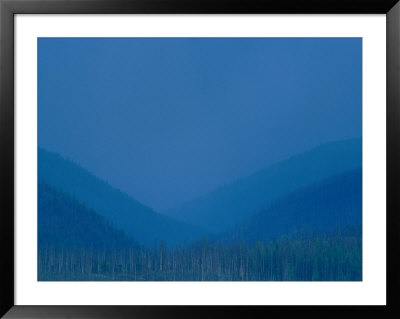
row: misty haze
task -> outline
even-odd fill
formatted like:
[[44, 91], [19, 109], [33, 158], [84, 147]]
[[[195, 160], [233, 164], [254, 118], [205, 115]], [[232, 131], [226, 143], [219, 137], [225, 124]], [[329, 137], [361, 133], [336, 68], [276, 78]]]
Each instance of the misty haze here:
[[361, 281], [362, 274], [362, 38], [40, 38], [38, 56], [38, 281]]

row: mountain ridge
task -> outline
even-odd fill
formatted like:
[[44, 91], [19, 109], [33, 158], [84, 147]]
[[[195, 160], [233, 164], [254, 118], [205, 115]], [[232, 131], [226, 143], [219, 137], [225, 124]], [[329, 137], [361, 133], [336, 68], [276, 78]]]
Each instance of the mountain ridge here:
[[266, 206], [257, 210], [254, 214], [245, 221], [236, 227], [234, 231], [223, 236], [225, 240], [253, 242], [259, 240], [264, 241], [274, 239], [278, 239], [283, 236], [290, 236], [301, 233], [307, 234], [314, 233], [328, 233], [354, 227], [361, 232], [362, 218], [362, 169], [356, 169], [329, 178], [296, 190], [277, 199]]
[[285, 160], [261, 170], [244, 178], [239, 179], [229, 184], [219, 187], [204, 195], [163, 213], [174, 218], [196, 225], [215, 233], [226, 231], [245, 219], [253, 211], [266, 204], [275, 198], [299, 188], [346, 171], [362, 167], [362, 138], [357, 138], [326, 143], [305, 152], [292, 156]]
[[121, 191], [115, 188], [72, 161], [64, 158], [58, 154], [38, 148], [38, 183], [43, 182], [57, 190], [68, 194], [77, 200], [106, 218], [113, 224], [113, 226], [122, 230], [128, 235], [132, 236], [141, 243], [147, 244], [151, 244], [155, 241], [159, 241], [166, 240], [168, 244], [174, 245], [201, 238], [208, 233], [196, 226], [190, 225], [181, 221], [177, 221], [170, 217], [159, 214]]

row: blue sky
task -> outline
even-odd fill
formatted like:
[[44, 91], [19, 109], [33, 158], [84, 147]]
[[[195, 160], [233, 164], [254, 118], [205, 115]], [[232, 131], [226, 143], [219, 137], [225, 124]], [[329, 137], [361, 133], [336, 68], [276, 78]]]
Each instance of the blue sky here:
[[69, 158], [138, 200], [158, 210], [163, 210], [205, 193], [216, 187], [252, 173], [297, 153], [329, 141], [360, 137], [362, 133], [362, 39], [266, 39], [262, 38], [246, 39], [63, 39], [41, 38], [39, 42], [39, 146]]

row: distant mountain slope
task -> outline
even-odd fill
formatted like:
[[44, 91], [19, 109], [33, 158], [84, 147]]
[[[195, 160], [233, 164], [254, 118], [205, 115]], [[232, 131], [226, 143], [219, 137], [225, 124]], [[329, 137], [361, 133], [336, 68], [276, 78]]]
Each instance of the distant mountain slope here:
[[362, 167], [362, 139], [352, 139], [348, 140], [328, 143], [301, 154], [297, 155], [245, 178], [219, 188], [203, 196], [174, 209], [168, 210], [165, 214], [215, 232], [227, 231], [247, 217], [255, 210], [280, 196], [299, 188], [313, 183], [337, 174]]
[[38, 237], [39, 249], [44, 249], [47, 247], [55, 247], [67, 249], [80, 249], [115, 250], [138, 247], [137, 243], [127, 236], [120, 230], [115, 229], [105, 218], [63, 193], [55, 190], [46, 184], [40, 183], [38, 186]]
[[260, 210], [245, 222], [240, 227], [230, 234], [223, 238], [230, 240], [244, 240], [247, 242], [253, 242], [257, 240], [266, 240], [278, 238], [285, 235], [292, 235], [298, 232], [310, 233], [311, 232], [321, 233], [325, 232], [327, 233], [352, 227], [361, 230], [362, 220], [362, 171], [360, 169], [336, 176], [315, 184], [295, 191], [278, 199], [265, 208]]
[[65, 159], [58, 155], [39, 148], [38, 153], [38, 180], [47, 184], [58, 190], [68, 194], [106, 218], [115, 226], [142, 243], [151, 244], [155, 241], [165, 240], [170, 245], [180, 244], [186, 241], [194, 240], [202, 238], [206, 233], [202, 230], [196, 227], [159, 214], [106, 183], [71, 161]]

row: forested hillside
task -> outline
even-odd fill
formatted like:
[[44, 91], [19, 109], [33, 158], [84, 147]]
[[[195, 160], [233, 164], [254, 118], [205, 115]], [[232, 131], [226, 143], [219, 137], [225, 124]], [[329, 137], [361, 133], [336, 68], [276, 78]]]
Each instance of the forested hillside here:
[[315, 234], [299, 234], [289, 237], [283, 236], [278, 240], [248, 242], [244, 241], [210, 241], [206, 239], [182, 246], [168, 247], [164, 241], [149, 247], [140, 245], [120, 231], [113, 228], [104, 218], [67, 195], [59, 192], [44, 184], [39, 184], [39, 219], [38, 280], [51, 281], [65, 281], [74, 280], [89, 281], [96, 280], [171, 281], [296, 281], [361, 280], [362, 242], [360, 228], [349, 227], [338, 231]]
[[355, 227], [361, 231], [362, 223], [362, 171], [360, 169], [338, 175], [307, 187], [301, 188], [272, 202], [266, 207], [257, 211], [253, 216], [243, 223], [238, 226], [236, 230], [225, 237], [228, 240], [252, 242], [259, 240], [268, 240], [298, 233], [320, 233], [331, 232], [340, 229], [344, 229], [348, 227]]
[[256, 210], [281, 196], [289, 193], [297, 189], [320, 181], [338, 174], [362, 167], [362, 139], [352, 139], [350, 140], [327, 143], [304, 153], [297, 155], [245, 178], [219, 188], [203, 196], [174, 209], [164, 212], [168, 215], [204, 228], [216, 233], [229, 230], [250, 216]]
[[100, 215], [105, 217], [116, 227], [122, 230], [127, 234], [134, 237], [138, 242], [151, 245], [155, 241], [165, 240], [168, 245], [174, 245], [193, 240], [200, 239], [208, 233], [199, 228], [188, 224], [162, 215], [155, 212], [150, 208], [143, 205], [126, 194], [114, 188], [107, 183], [99, 179], [86, 170], [74, 163], [65, 159], [58, 155], [39, 148], [38, 163], [38, 177], [39, 183], [45, 183], [57, 190], [64, 192], [95, 211]]
[[106, 219], [64, 193], [55, 190], [46, 184], [40, 183], [38, 187], [38, 244], [40, 248], [53, 246], [62, 249], [92, 249], [101, 251], [106, 250], [120, 250], [126, 248], [136, 248], [140, 246], [121, 231], [113, 227]]
[[[98, 280], [157, 281], [351, 281], [362, 280], [362, 170], [358, 168], [327, 177], [279, 196], [248, 213], [249, 217], [237, 224], [234, 230], [217, 235], [208, 233], [190, 225], [162, 216], [98, 179], [82, 168], [54, 154], [40, 150], [39, 157], [38, 216], [38, 279], [45, 281], [69, 280], [94, 281]], [[276, 186], [291, 189], [301, 181], [312, 180], [302, 174], [294, 175], [292, 184], [287, 177], [285, 182]], [[284, 162], [277, 171], [269, 170], [264, 174], [277, 179], [282, 168], [291, 166]], [[267, 188], [276, 195], [261, 177], [258, 183], [242, 184]], [[233, 215], [226, 220], [227, 224], [233, 225]], [[347, 142], [341, 145], [342, 150], [346, 146], [356, 152]], [[317, 168], [313, 178], [323, 175]], [[238, 202], [232, 198], [231, 206]], [[351, 163], [357, 166], [355, 158]], [[211, 218], [207, 212], [204, 217]], [[317, 158], [310, 155], [305, 158]]]

